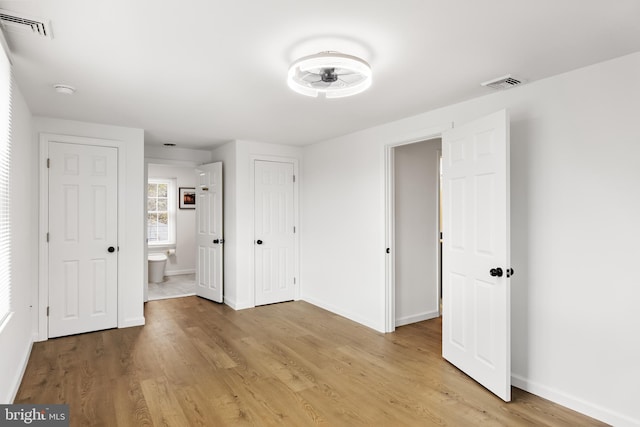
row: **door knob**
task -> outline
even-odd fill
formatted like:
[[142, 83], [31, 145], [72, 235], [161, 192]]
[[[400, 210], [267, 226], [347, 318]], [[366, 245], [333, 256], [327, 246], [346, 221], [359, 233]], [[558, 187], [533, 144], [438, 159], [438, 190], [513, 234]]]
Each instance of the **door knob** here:
[[215, 244], [221, 243], [220, 242], [220, 240], [218, 239], [214, 239], [212, 243]]
[[256, 244], [261, 245], [262, 245], [263, 241], [261, 240], [256, 240]]
[[494, 268], [490, 270], [490, 275], [493, 277], [502, 277], [503, 275], [503, 270], [500, 268]]
[[107, 249], [109, 253], [113, 253], [115, 250], [116, 249], [112, 246], [111, 246]]

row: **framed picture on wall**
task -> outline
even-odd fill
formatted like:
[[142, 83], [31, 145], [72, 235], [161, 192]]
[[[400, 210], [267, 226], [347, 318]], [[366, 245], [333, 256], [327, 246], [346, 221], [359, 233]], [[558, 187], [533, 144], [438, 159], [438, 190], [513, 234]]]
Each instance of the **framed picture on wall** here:
[[196, 201], [196, 195], [195, 188], [187, 187], [179, 187], [179, 209], [195, 209]]

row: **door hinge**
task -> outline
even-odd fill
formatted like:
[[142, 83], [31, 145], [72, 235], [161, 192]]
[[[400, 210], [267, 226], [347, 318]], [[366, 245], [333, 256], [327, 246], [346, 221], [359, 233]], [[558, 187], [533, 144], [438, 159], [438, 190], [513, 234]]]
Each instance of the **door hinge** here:
[[50, 158], [47, 158], [46, 164], [48, 169], [49, 167], [50, 169]]
[[48, 244], [49, 240], [50, 236], [49, 237], [49, 232], [47, 232], [46, 235], [46, 241]]
[[293, 279], [293, 283], [295, 286], [296, 282], [296, 277], [294, 277]]
[[46, 316], [49, 317], [50, 312], [50, 308], [51, 307], [47, 306], [46, 311]]
[[294, 225], [293, 230], [294, 235], [296, 232], [296, 228]]
[[294, 184], [296, 181], [296, 177], [297, 176], [293, 175], [293, 180]]

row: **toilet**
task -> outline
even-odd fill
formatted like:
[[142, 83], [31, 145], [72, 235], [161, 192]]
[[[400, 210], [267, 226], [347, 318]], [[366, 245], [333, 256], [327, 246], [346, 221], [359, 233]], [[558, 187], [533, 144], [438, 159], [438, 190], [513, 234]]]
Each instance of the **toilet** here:
[[148, 254], [148, 282], [155, 283], [160, 283], [164, 281], [164, 274], [167, 257], [165, 254], [157, 253], [155, 254]]

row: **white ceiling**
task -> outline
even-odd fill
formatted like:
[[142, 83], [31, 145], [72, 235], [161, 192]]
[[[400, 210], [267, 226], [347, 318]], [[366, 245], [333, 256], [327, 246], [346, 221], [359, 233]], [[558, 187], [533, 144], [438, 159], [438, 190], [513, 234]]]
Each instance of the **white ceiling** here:
[[[13, 56], [15, 76], [33, 114], [140, 128], [145, 129], [146, 144], [172, 142], [186, 148], [206, 148], [234, 138], [295, 145], [305, 145], [492, 92], [478, 83], [509, 73], [532, 81], [640, 50], [640, 0], [319, 0], [191, 0], [178, 2], [143, 0], [88, 1], [84, 0], [0, 1], [0, 8], [50, 20], [54, 39], [40, 38], [34, 35], [5, 32]], [[289, 64], [298, 57], [328, 50], [360, 56], [372, 65], [374, 83], [368, 92], [349, 98], [327, 100], [301, 96], [287, 88], [286, 75]], [[62, 82], [78, 88], [74, 96], [55, 94], [51, 85]]]

